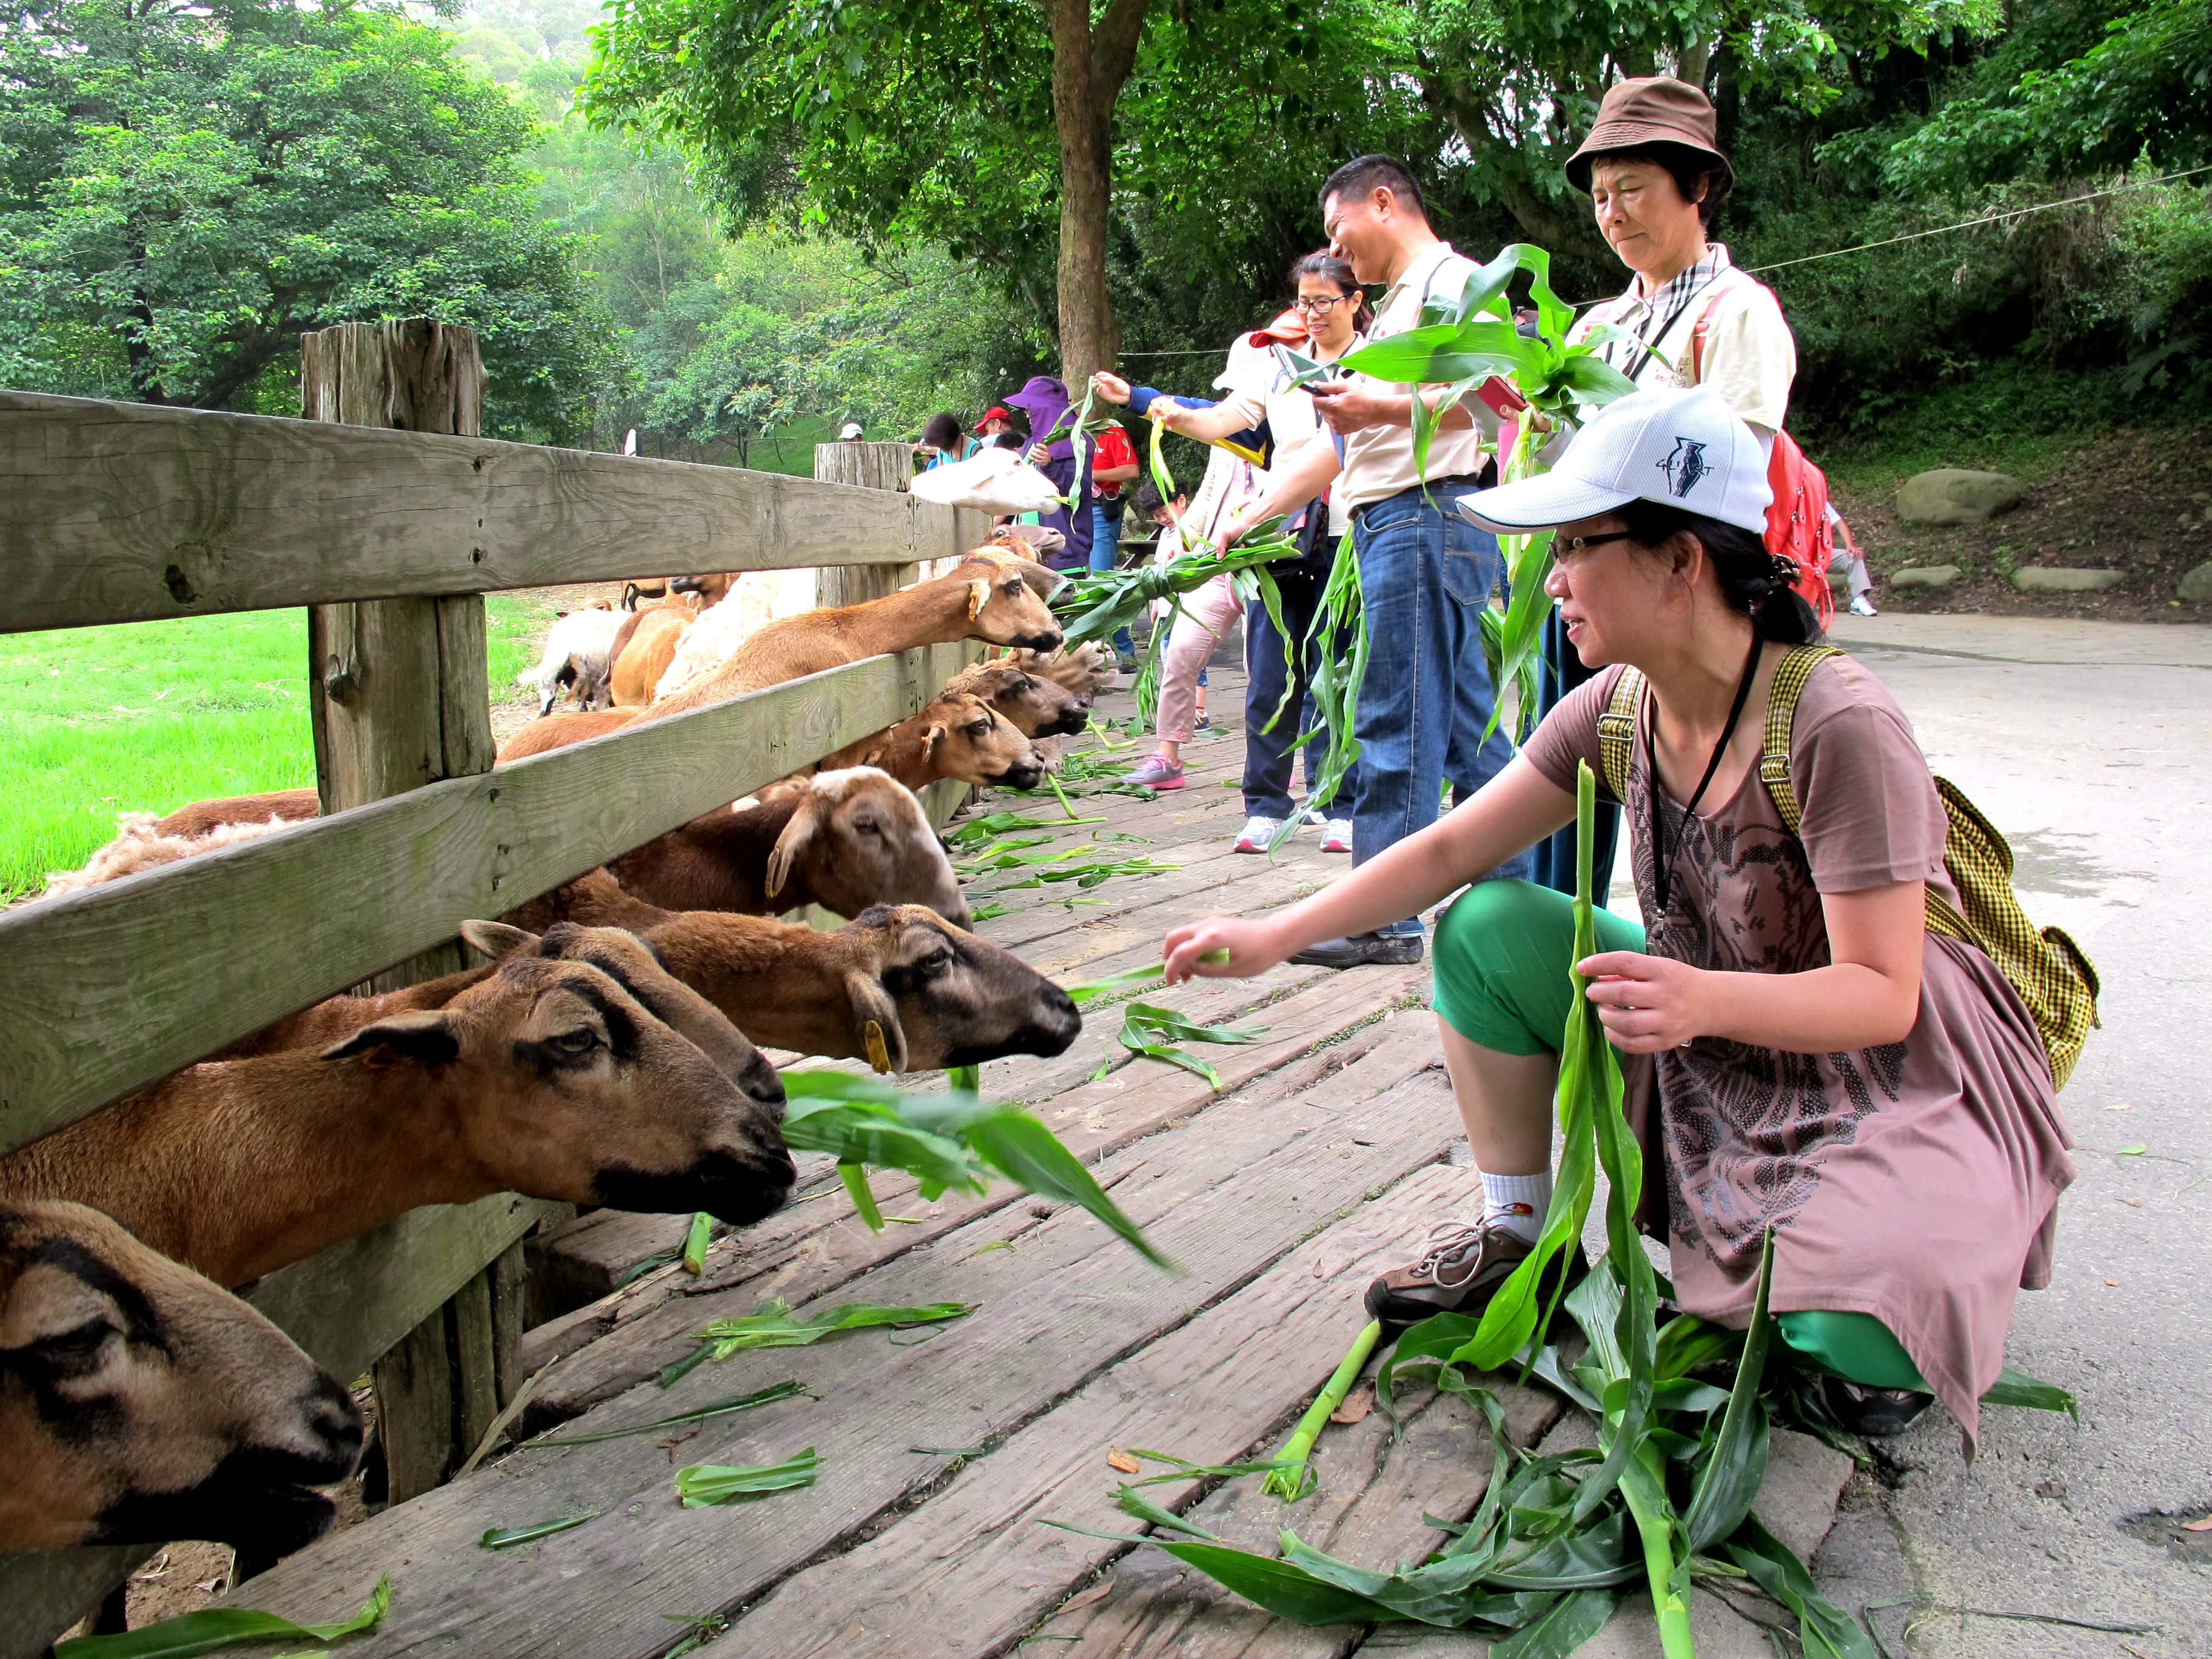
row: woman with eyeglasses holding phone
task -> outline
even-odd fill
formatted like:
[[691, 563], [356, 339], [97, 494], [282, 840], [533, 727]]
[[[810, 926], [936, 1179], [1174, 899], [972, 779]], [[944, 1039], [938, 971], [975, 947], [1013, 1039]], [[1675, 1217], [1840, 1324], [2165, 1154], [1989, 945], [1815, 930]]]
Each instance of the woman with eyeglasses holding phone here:
[[[1307, 696], [1320, 644], [1308, 640], [1346, 519], [1324, 493], [1289, 516], [1288, 526], [1302, 551], [1269, 567], [1281, 592], [1283, 622], [1293, 644], [1289, 699], [1285, 701], [1286, 644], [1262, 605], [1245, 606], [1247, 689], [1243, 794], [1248, 819], [1235, 843], [1237, 852], [1264, 853], [1295, 813], [1291, 792], [1296, 740], [1307, 727]], [[1138, 412], [1155, 412], [1170, 430], [1205, 443], [1236, 445], [1245, 433], [1264, 433], [1269, 466], [1310, 440], [1328, 441], [1310, 391], [1289, 385], [1290, 373], [1278, 362], [1268, 362], [1261, 374], [1232, 383], [1219, 403], [1147, 397], [1110, 374], [1095, 377], [1101, 395], [1115, 401], [1138, 400]], [[1286, 343], [1320, 362], [1334, 362], [1354, 346], [1370, 314], [1366, 297], [1350, 265], [1323, 250], [1300, 258], [1289, 272], [1297, 294], [1289, 312], [1249, 338], [1250, 344]], [[1347, 806], [1358, 790], [1356, 762], [1328, 800], [1309, 797], [1307, 808], [1323, 815], [1322, 850], [1350, 854], [1352, 828]], [[1326, 747], [1318, 740], [1305, 750], [1311, 766]]]

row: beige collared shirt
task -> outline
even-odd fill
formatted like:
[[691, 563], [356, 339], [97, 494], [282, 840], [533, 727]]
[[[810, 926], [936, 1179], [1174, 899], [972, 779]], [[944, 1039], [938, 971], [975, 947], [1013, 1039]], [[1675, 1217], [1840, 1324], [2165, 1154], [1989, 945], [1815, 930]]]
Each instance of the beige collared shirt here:
[[[1429, 451], [1425, 472], [1416, 471], [1411, 424], [1367, 428], [1346, 434], [1341, 475], [1332, 492], [1333, 504], [1347, 513], [1431, 481], [1480, 473], [1488, 442], [1499, 429], [1497, 416], [1472, 394], [1461, 402], [1475, 420], [1473, 427], [1437, 432]], [[1418, 325], [1423, 306], [1431, 300], [1456, 301], [1476, 264], [1440, 241], [1415, 257], [1389, 290], [1362, 339], [1363, 344], [1404, 332]], [[1411, 387], [1354, 374], [1350, 378], [1374, 392], [1403, 393]]]

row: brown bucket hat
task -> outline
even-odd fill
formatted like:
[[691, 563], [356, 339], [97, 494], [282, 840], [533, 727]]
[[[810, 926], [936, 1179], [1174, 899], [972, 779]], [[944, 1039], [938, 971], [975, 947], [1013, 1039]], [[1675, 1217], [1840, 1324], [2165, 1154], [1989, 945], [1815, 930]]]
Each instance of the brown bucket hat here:
[[1733, 185], [1733, 167], [1717, 148], [1715, 110], [1704, 91], [1693, 84], [1665, 76], [1625, 79], [1607, 91], [1591, 132], [1565, 164], [1566, 177], [1576, 188], [1588, 193], [1593, 161], [1606, 154], [1656, 145], [1670, 145], [1712, 156]]

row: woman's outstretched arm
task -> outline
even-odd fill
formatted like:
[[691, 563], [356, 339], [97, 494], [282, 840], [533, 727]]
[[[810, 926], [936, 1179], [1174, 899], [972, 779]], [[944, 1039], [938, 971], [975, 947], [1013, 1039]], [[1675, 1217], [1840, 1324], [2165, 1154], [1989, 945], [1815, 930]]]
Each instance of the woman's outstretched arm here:
[[[1172, 931], [1164, 942], [1167, 984], [1177, 984], [1196, 975], [1249, 977], [1322, 939], [1370, 932], [1387, 923], [1419, 914], [1503, 860], [1573, 821], [1575, 797], [1550, 782], [1523, 757], [1517, 757], [1474, 797], [1427, 829], [1400, 842], [1310, 898], [1254, 918], [1217, 917]], [[1226, 962], [1202, 963], [1203, 957], [1226, 950]]]

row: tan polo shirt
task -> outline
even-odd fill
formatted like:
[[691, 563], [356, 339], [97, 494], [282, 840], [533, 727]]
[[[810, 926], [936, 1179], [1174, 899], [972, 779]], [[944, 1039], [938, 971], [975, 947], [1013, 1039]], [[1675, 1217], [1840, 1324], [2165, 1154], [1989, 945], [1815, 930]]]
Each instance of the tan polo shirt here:
[[[1640, 281], [1632, 282], [1626, 294], [1587, 311], [1569, 337], [1579, 341], [1600, 321], [1625, 327], [1652, 349], [1618, 342], [1600, 353], [1615, 366], [1631, 373], [1640, 391], [1702, 384], [1717, 392], [1744, 421], [1763, 429], [1767, 441], [1784, 427], [1797, 361], [1793, 337], [1773, 292], [1733, 265], [1725, 245], [1712, 244], [1705, 258], [1649, 297], [1640, 294]], [[1698, 323], [1710, 313], [1711, 324], [1701, 356], [1702, 377], [1692, 378], [1692, 340]]]
[[[1470, 394], [1462, 404], [1475, 419], [1473, 427], [1437, 432], [1429, 452], [1425, 476], [1415, 470], [1411, 424], [1369, 428], [1346, 434], [1341, 476], [1332, 491], [1332, 502], [1347, 513], [1431, 481], [1480, 473], [1500, 423], [1486, 404]], [[1424, 304], [1431, 300], [1456, 302], [1476, 264], [1441, 241], [1416, 257], [1387, 292], [1362, 340], [1363, 344], [1404, 332], [1418, 325]], [[1348, 378], [1375, 392], [1402, 394], [1413, 388], [1355, 374]]]

